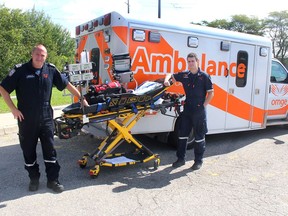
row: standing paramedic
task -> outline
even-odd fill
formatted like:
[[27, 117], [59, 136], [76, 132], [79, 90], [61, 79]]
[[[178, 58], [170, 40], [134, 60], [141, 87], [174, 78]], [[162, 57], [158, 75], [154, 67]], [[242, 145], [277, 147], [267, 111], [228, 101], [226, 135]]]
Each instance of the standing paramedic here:
[[[56, 151], [54, 147], [54, 133], [53, 110], [50, 104], [53, 84], [60, 92], [66, 88], [75, 96], [81, 97], [80, 93], [57, 69], [54, 65], [45, 62], [47, 57], [47, 50], [43, 45], [39, 44], [33, 48], [30, 61], [24, 64], [18, 64], [10, 71], [8, 76], [4, 79], [0, 85], [0, 93], [13, 114], [14, 118], [18, 120], [20, 146], [23, 152], [25, 164], [25, 168], [28, 172], [30, 179], [29, 190], [34, 191], [38, 190], [40, 177], [39, 166], [37, 162], [36, 148], [39, 137], [41, 143], [47, 179], [47, 187], [58, 193], [62, 192], [65, 188], [58, 181], [60, 166], [57, 161]], [[15, 90], [18, 103], [17, 108], [11, 100], [10, 93]], [[84, 100], [83, 105], [88, 107], [88, 102]]]
[[201, 168], [203, 161], [203, 156], [205, 149], [205, 136], [207, 132], [206, 107], [214, 96], [213, 85], [210, 76], [206, 73], [200, 70], [199, 66], [199, 59], [195, 53], [189, 53], [187, 57], [188, 71], [178, 73], [173, 75], [167, 74], [165, 78], [164, 85], [169, 86], [170, 84], [169, 80], [172, 78], [172, 82], [178, 81], [182, 83], [185, 92], [186, 98], [180, 124], [177, 151], [177, 161], [172, 164], [173, 167], [179, 167], [185, 164], [186, 153], [188, 136], [193, 128], [195, 138], [194, 153], [194, 163], [191, 170], [197, 170]]

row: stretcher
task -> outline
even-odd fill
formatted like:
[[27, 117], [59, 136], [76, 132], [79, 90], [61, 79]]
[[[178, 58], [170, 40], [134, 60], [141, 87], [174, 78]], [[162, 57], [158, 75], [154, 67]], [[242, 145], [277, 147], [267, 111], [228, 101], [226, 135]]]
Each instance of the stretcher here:
[[[147, 82], [142, 85], [131, 93], [112, 94], [102, 95], [100, 102], [95, 102], [88, 107], [81, 107], [81, 103], [74, 103], [64, 108], [62, 116], [55, 119], [55, 134], [62, 139], [67, 139], [77, 135], [85, 124], [101, 122], [107, 122], [107, 127], [111, 132], [92, 153], [85, 153], [78, 162], [80, 168], [86, 168], [89, 158], [95, 161], [94, 167], [90, 169], [89, 173], [91, 177], [97, 177], [100, 171], [100, 166], [113, 167], [132, 165], [139, 163], [143, 163], [154, 160], [154, 169], [157, 169], [160, 163], [160, 156], [154, 153], [139, 141], [131, 134], [131, 130], [139, 120], [143, 117], [148, 110], [160, 110], [162, 114], [166, 115], [167, 109], [174, 109], [176, 117], [178, 116], [181, 95], [172, 94], [166, 92], [167, 87], [158, 82]], [[116, 149], [125, 141], [133, 146], [133, 150], [128, 152], [116, 152]]]

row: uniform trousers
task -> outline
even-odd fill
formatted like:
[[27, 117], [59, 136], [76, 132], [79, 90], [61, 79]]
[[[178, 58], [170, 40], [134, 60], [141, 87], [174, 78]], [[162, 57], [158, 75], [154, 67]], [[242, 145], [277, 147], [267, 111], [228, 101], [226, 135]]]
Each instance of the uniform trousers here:
[[205, 106], [192, 106], [188, 104], [184, 104], [184, 110], [181, 117], [180, 124], [178, 140], [178, 145], [176, 155], [180, 160], [185, 160], [186, 157], [187, 143], [188, 138], [191, 131], [193, 129], [195, 139], [194, 148], [194, 157], [195, 155], [194, 161], [202, 163], [203, 157], [205, 151], [205, 147], [206, 143], [205, 140], [205, 136], [207, 132], [207, 128], [206, 111], [204, 107]]
[[38, 139], [40, 139], [44, 161], [46, 174], [48, 181], [54, 181], [58, 179], [60, 169], [60, 165], [58, 164], [56, 151], [54, 147], [54, 129], [53, 112], [51, 108], [46, 108], [40, 118], [37, 118], [37, 115], [35, 116], [24, 115], [24, 120], [21, 122], [18, 121], [19, 131], [19, 137], [21, 149], [22, 149], [25, 163], [25, 168], [28, 172], [30, 179], [39, 179], [40, 175], [39, 168], [37, 161], [37, 156], [36, 149], [38, 143]]

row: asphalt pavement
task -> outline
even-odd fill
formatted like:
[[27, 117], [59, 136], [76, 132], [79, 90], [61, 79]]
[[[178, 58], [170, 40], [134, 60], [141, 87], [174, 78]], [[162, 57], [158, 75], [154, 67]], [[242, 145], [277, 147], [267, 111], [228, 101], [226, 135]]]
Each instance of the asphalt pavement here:
[[[46, 178], [42, 152], [38, 145], [37, 152], [41, 174], [39, 191], [29, 193], [28, 188], [29, 179], [23, 165], [23, 158], [17, 134], [17, 125], [11, 113], [0, 115], [1, 132], [0, 145], [0, 216], [19, 216], [24, 214], [30, 216], [38, 215], [45, 216], [61, 215], [66, 216], [92, 215], [117, 216], [143, 215], [188, 216], [240, 216], [244, 215], [255, 216], [286, 216], [288, 212], [288, 165], [287, 161], [288, 143], [287, 126], [275, 126], [260, 130], [212, 135], [208, 135], [203, 167], [195, 172], [190, 169], [194, 158], [193, 150], [187, 151], [187, 163], [182, 167], [174, 169], [170, 165], [176, 160], [175, 149], [145, 136], [136, 137], [153, 152], [159, 154], [161, 158], [160, 165], [157, 170], [153, 169], [153, 161], [120, 167], [101, 167], [100, 175], [96, 178], [89, 177], [89, 169], [95, 165], [91, 157], [85, 169], [80, 168], [77, 162], [86, 152], [94, 152], [102, 141], [85, 133], [67, 140], [61, 140], [55, 137], [55, 146], [61, 167], [60, 180], [66, 190], [60, 194], [56, 194], [46, 187]], [[62, 114], [62, 107], [54, 107], [54, 117]], [[127, 149], [124, 144], [119, 147], [120, 152]]]

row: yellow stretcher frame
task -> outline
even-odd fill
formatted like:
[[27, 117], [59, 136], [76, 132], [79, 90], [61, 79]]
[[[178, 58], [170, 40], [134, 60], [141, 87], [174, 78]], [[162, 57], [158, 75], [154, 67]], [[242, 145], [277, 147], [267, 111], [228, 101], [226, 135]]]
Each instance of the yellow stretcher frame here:
[[[92, 158], [95, 162], [94, 167], [90, 169], [89, 173], [91, 177], [97, 177], [99, 174], [101, 166], [112, 167], [117, 167], [122, 166], [133, 165], [137, 163], [145, 163], [149, 161], [154, 160], [154, 169], [158, 168], [160, 164], [160, 157], [158, 154], [154, 154], [151, 150], [141, 143], [131, 134], [131, 130], [140, 119], [144, 116], [147, 109], [143, 109], [136, 113], [131, 113], [121, 114], [119, 117], [123, 119], [120, 123], [115, 119], [108, 120], [108, 128], [112, 130], [112, 132], [109, 136], [105, 138], [97, 148], [93, 154], [86, 153], [78, 162], [80, 168], [85, 168], [88, 162], [88, 158]], [[124, 140], [128, 143], [137, 146], [134, 152], [126, 153], [128, 152], [112, 154], [112, 153]], [[127, 161], [114, 163], [111, 163], [110, 160], [120, 158], [124, 158], [126, 157]], [[127, 158], [126, 155], [129, 154], [134, 154], [136, 158]]]
[[[138, 105], [136, 107], [113, 109], [106, 111], [95, 113], [82, 114], [86, 112], [74, 114], [70, 113], [63, 114], [61, 119], [78, 119], [84, 125], [87, 120], [93, 122], [100, 122], [107, 121], [107, 127], [112, 130], [109, 136], [104, 139], [94, 152], [84, 154], [78, 162], [80, 168], [85, 168], [88, 162], [88, 158], [94, 159], [95, 163], [94, 167], [90, 169], [89, 173], [92, 178], [97, 177], [99, 174], [101, 166], [112, 167], [131, 165], [138, 163], [145, 163], [154, 160], [154, 169], [158, 168], [160, 164], [160, 156], [154, 153], [144, 145], [137, 140], [131, 133], [131, 130], [140, 119], [145, 116], [145, 112], [150, 109], [155, 110], [160, 110], [162, 114], [166, 113], [165, 109], [175, 107], [175, 113], [179, 115], [179, 98], [176, 97], [164, 103], [155, 105], [152, 101], [147, 104]], [[112, 152], [125, 141], [137, 148], [133, 152], [114, 153]], [[164, 87], [152, 98], [159, 98], [168, 87]], [[178, 116], [169, 116], [173, 118]], [[117, 161], [120, 157], [122, 159]], [[117, 120], [121, 119], [121, 121]]]

